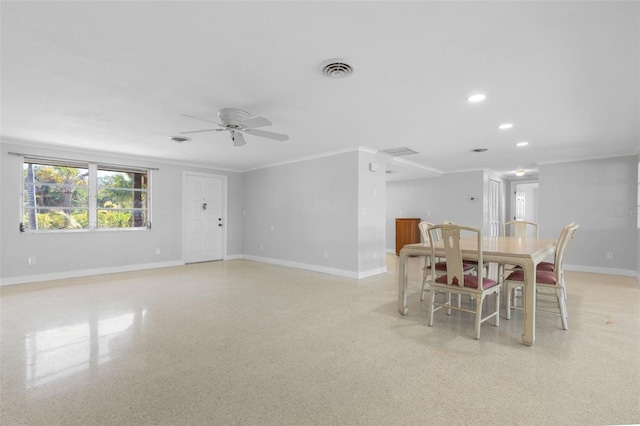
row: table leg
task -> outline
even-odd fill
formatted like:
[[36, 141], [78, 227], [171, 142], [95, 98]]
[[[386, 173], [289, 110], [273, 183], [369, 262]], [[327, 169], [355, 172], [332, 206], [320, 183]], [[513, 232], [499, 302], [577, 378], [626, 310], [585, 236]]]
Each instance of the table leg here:
[[401, 315], [405, 315], [408, 313], [407, 300], [408, 276], [408, 255], [401, 249], [399, 258], [398, 289], [398, 310]]
[[524, 287], [524, 326], [522, 338], [523, 344], [529, 346], [533, 345], [535, 338], [536, 290], [536, 265], [531, 259], [524, 262], [523, 268], [525, 276]]

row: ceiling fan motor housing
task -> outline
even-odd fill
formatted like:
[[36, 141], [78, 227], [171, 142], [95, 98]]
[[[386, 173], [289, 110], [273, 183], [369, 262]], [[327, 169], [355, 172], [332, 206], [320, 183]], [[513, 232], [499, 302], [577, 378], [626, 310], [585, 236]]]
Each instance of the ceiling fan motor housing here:
[[222, 108], [218, 113], [219, 118], [224, 124], [231, 125], [239, 125], [243, 121], [249, 118], [250, 114], [243, 110], [232, 108]]

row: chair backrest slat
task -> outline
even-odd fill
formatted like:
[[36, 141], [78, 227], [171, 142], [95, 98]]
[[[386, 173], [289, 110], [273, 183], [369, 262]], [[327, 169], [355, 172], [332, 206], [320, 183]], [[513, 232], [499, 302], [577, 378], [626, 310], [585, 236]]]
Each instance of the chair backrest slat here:
[[[436, 235], [441, 234], [444, 247], [444, 254], [446, 259], [447, 271], [447, 283], [450, 285], [464, 286], [464, 272], [461, 246], [460, 245], [461, 231], [467, 231], [476, 233], [477, 239], [478, 265], [482, 265], [482, 229], [448, 223], [444, 223], [440, 225], [429, 226], [428, 230], [430, 237], [432, 262], [435, 262], [436, 257], [435, 253]], [[479, 282], [482, 282], [483, 276], [483, 268], [478, 268], [477, 274]]]
[[503, 224], [503, 236], [509, 236], [509, 227], [514, 231], [512, 236], [522, 238], [526, 238], [527, 228], [533, 228], [535, 232], [535, 238], [539, 238], [539, 226], [537, 223], [526, 221], [511, 221]]
[[575, 236], [577, 230], [579, 225], [572, 223], [563, 228], [561, 235], [558, 241], [556, 249], [556, 253], [554, 259], [554, 269], [557, 273], [561, 271], [563, 267], [564, 261]]
[[430, 240], [430, 236], [428, 230], [429, 227], [434, 226], [434, 224], [430, 222], [425, 221], [421, 221], [418, 225], [420, 232], [422, 237], [423, 243], [428, 243]]

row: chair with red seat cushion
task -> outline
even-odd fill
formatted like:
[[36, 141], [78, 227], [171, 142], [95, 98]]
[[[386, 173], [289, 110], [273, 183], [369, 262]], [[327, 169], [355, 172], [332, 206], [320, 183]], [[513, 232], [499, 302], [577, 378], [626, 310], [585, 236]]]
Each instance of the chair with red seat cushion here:
[[[541, 269], [537, 269], [536, 274], [536, 282], [537, 296], [547, 294], [555, 294], [555, 299], [553, 302], [560, 314], [562, 327], [566, 331], [568, 328], [567, 320], [566, 297], [566, 291], [564, 279], [563, 266], [566, 257], [579, 225], [571, 224], [562, 229], [560, 238], [556, 247], [554, 270], [550, 271]], [[525, 278], [523, 270], [516, 270], [506, 278], [505, 283], [507, 294], [506, 318], [511, 319], [511, 309], [523, 309], [516, 305], [515, 290], [523, 287]], [[536, 304], [536, 311], [559, 313], [556, 311], [548, 311], [543, 309], [539, 309], [539, 303], [545, 300], [538, 297]]]
[[[439, 276], [446, 274], [446, 263], [440, 258], [436, 258], [435, 269], [432, 268], [431, 258], [428, 256], [425, 257], [425, 265], [423, 268], [423, 277], [420, 300], [423, 301], [425, 293], [429, 291], [429, 285], [428, 287], [429, 278], [434, 279]], [[418, 225], [422, 238], [422, 243], [428, 243], [431, 238], [427, 229], [435, 224], [425, 221], [421, 221]], [[477, 265], [473, 263], [465, 261], [463, 267], [466, 272], [471, 272], [475, 269]], [[438, 242], [442, 239], [440, 234], [437, 231], [434, 236]]]
[[[527, 233], [532, 238], [539, 238], [539, 226], [537, 223], [521, 220], [514, 220], [516, 221], [505, 222], [502, 226], [504, 236], [511, 236], [519, 238], [527, 238]], [[503, 281], [505, 276], [507, 275], [507, 271], [513, 271], [521, 267], [514, 265], [507, 265], [503, 263], [498, 263], [498, 277], [500, 281]]]
[[[465, 274], [465, 267], [462, 258], [462, 251], [460, 245], [461, 231], [472, 233], [475, 237], [478, 256], [478, 264], [483, 264], [482, 245], [482, 229], [452, 224], [443, 224], [429, 227], [428, 232], [435, 237], [430, 239], [432, 264], [436, 264], [436, 247], [435, 234], [441, 232], [446, 262], [446, 275], [441, 275], [430, 281], [431, 291], [429, 311], [429, 326], [433, 326], [434, 313], [444, 307], [451, 313], [452, 309], [475, 314], [475, 338], [479, 340], [481, 323], [493, 317], [494, 326], [499, 326], [499, 303], [501, 286], [496, 281], [484, 277], [484, 268], [477, 268], [476, 275]], [[474, 299], [473, 310], [461, 307], [460, 296], [456, 307], [451, 301], [451, 294], [462, 295], [468, 295]], [[495, 309], [486, 316], [482, 318], [483, 304], [485, 297], [492, 294], [495, 298]], [[443, 303], [437, 302], [436, 297], [438, 293], [446, 295]]]

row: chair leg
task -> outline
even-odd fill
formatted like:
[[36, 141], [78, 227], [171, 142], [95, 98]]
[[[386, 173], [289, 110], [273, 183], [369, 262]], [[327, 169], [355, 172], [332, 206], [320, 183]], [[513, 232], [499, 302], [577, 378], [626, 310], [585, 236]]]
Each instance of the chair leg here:
[[511, 313], [512, 301], [511, 294], [513, 290], [512, 289], [510, 284], [506, 282], [506, 297], [507, 301], [506, 312], [506, 319], [509, 320], [511, 319]]
[[426, 273], [427, 272], [423, 273], [423, 280], [421, 289], [421, 293], [420, 300], [423, 301], [424, 301], [425, 286], [426, 286], [427, 278], [428, 274]]
[[428, 324], [429, 326], [433, 326], [434, 309], [434, 305], [435, 301], [436, 291], [431, 291], [430, 294], [430, 302], [429, 309]]
[[504, 282], [505, 268], [505, 264], [503, 263], [498, 263], [497, 274], [498, 283], [502, 285]]
[[482, 317], [482, 308], [483, 306], [484, 296], [480, 296], [478, 297], [477, 298], [476, 307], [475, 330], [475, 339], [479, 339], [480, 337], [480, 332]]
[[500, 290], [499, 290], [494, 293], [495, 301], [495, 307], [494, 324], [497, 328], [499, 326], [500, 314], [500, 299], [501, 297]]
[[556, 294], [558, 302], [559, 307], [562, 326], [563, 330], [568, 330], [567, 315], [565, 298], [563, 289], [561, 287], [557, 289], [556, 290]]

